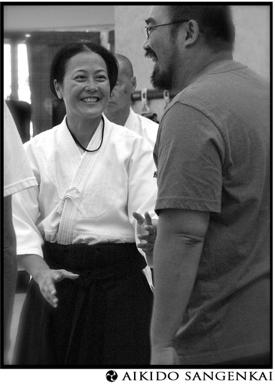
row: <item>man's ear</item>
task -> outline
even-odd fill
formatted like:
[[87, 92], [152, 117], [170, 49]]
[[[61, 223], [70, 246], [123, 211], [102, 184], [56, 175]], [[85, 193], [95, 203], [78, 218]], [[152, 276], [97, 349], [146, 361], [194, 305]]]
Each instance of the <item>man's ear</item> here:
[[196, 43], [199, 37], [200, 32], [198, 22], [192, 19], [188, 21], [185, 26], [186, 31], [185, 40], [185, 45], [188, 46], [192, 45]]
[[63, 99], [62, 90], [60, 84], [56, 81], [58, 80], [54, 79], [54, 85], [56, 93], [59, 99]]
[[137, 82], [136, 83], [136, 78], [134, 75], [131, 79], [131, 82], [133, 89], [132, 93], [133, 92], [134, 92], [136, 88]]

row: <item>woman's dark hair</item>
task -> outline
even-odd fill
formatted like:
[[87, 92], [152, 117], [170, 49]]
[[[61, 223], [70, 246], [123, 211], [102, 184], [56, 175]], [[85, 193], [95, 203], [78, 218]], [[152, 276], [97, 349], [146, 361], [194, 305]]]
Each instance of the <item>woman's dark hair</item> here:
[[94, 43], [90, 42], [86, 42], [81, 41], [68, 44], [62, 47], [56, 54], [52, 62], [50, 70], [50, 89], [57, 98], [57, 96], [54, 84], [55, 79], [58, 83], [62, 83], [65, 75], [66, 69], [66, 65], [69, 60], [76, 55], [82, 52], [93, 52], [101, 56], [105, 63], [107, 68], [107, 72], [110, 84], [110, 90], [111, 92], [116, 83], [118, 74], [118, 66], [117, 61], [114, 55], [104, 47]]
[[[170, 17], [170, 21], [176, 21], [186, 19], [192, 19], [196, 20], [208, 46], [215, 50], [226, 49], [233, 49], [235, 38], [235, 29], [232, 18], [231, 10], [229, 6], [221, 5], [186, 5], [178, 6], [170, 5], [172, 6], [167, 6]], [[174, 29], [178, 28], [178, 24], [175, 24]]]

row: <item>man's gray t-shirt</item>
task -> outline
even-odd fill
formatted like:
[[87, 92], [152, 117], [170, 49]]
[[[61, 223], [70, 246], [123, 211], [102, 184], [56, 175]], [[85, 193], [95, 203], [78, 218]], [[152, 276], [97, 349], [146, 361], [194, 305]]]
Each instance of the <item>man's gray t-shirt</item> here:
[[267, 352], [270, 344], [270, 277], [270, 185], [270, 105], [269, 88], [260, 78], [246, 67], [233, 61], [223, 61], [209, 66], [195, 81], [176, 96], [164, 114], [160, 126], [154, 154], [158, 170], [158, 196], [156, 206], [156, 212], [166, 209], [177, 209], [206, 211], [210, 213], [210, 220], [201, 257], [196, 281], [184, 319], [175, 340], [175, 345], [180, 356], [182, 364], [196, 365], [213, 363]]

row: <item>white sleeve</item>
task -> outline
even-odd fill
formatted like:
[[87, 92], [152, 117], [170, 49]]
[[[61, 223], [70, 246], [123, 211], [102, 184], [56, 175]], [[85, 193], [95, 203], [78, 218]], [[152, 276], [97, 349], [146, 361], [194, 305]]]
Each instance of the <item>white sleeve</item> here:
[[[34, 187], [14, 194], [12, 201], [13, 222], [16, 235], [17, 245], [17, 255], [28, 254], [34, 254], [43, 256], [42, 250], [43, 238], [37, 225], [40, 216], [39, 203], [39, 185]], [[26, 150], [26, 154], [30, 163], [31, 168], [35, 176], [37, 182], [39, 183], [40, 178], [39, 173], [39, 168], [36, 162], [35, 156], [31, 148], [30, 141], [24, 145]]]
[[15, 194], [12, 199], [13, 223], [16, 235], [17, 247], [17, 255], [28, 254], [34, 254], [38, 255], [43, 256], [42, 249], [43, 239], [41, 234], [36, 224], [39, 216], [38, 197], [38, 187], [33, 188], [25, 190]]
[[17, 192], [33, 186], [37, 184], [36, 180], [33, 174], [30, 166], [20, 137], [10, 112], [5, 102], [4, 103], [4, 196], [12, 195]]

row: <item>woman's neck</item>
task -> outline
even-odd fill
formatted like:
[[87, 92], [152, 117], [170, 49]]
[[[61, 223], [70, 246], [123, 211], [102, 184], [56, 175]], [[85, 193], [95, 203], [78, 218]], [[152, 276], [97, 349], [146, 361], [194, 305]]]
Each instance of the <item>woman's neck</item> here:
[[67, 115], [66, 120], [68, 128], [82, 145], [82, 146], [87, 147], [97, 128], [101, 120], [101, 116], [98, 117], [94, 119], [79, 119], [78, 117], [70, 116]]

